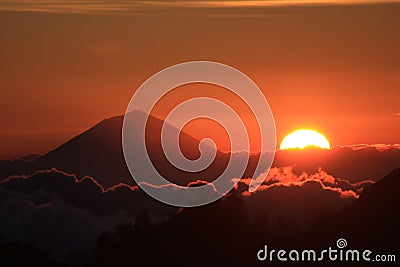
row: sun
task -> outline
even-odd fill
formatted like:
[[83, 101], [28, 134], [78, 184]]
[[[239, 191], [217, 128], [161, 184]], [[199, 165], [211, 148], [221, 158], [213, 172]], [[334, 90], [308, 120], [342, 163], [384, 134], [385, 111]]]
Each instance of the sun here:
[[314, 147], [318, 147], [324, 149], [330, 149], [330, 144], [326, 137], [322, 134], [313, 130], [303, 129], [299, 129], [285, 136], [282, 141], [280, 146], [280, 150], [289, 149], [303, 149], [310, 146]]

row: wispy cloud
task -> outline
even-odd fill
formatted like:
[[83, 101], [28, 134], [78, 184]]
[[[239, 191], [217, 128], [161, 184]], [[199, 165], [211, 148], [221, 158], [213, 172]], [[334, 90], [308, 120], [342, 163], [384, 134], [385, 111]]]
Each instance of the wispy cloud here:
[[[337, 193], [341, 198], [358, 198], [363, 189], [367, 186], [376, 182], [367, 179], [357, 183], [352, 183], [348, 180], [331, 176], [325, 171], [320, 168], [317, 173], [311, 174], [304, 172], [298, 175], [293, 172], [293, 166], [288, 166], [290, 167], [272, 168], [265, 180], [255, 193], [277, 187], [301, 187], [312, 182], [318, 184], [322, 190], [325, 190]], [[246, 179], [241, 179], [240, 182], [246, 185], [250, 184], [251, 178]], [[246, 191], [242, 195], [248, 196], [253, 194]], [[234, 179], [231, 181], [236, 181], [239, 179]]]
[[252, 8], [278, 6], [296, 6], [319, 5], [352, 5], [373, 4], [396, 3], [400, 3], [400, 0], [263, 0], [247, 1], [243, 0], [233, 1], [176, 1], [172, 0], [162, 1], [145, 1], [109, 0], [39, 0], [0, 0], [0, 10], [7, 11], [32, 12], [61, 13], [83, 14], [132, 13], [140, 13], [161, 8], [203, 8], [207, 9], [214, 8], [241, 8], [248, 7]]
[[0, 10], [8, 11], [27, 12], [59, 13], [84, 14], [92, 14], [123, 13], [127, 12], [132, 13], [142, 5], [134, 1], [112, 1], [106, 0], [102, 1], [82, 0], [59, 0], [61, 1], [51, 0], [47, 1], [43, 0], [36, 1], [30, 0], [20, 0], [14, 1], [0, 0]]
[[391, 3], [400, 1], [396, 0], [381, 0], [383, 1], [375, 0], [259, 0], [249, 1], [245, 0], [231, 1], [228, 0], [224, 1], [136, 1], [144, 5], [159, 6], [188, 7], [206, 7], [204, 8], [213, 7], [257, 7], [280, 6], [309, 5], [345, 5], [368, 4]]
[[354, 150], [358, 150], [370, 148], [373, 148], [379, 151], [383, 151], [391, 149], [400, 149], [400, 144], [354, 144], [352, 145], [337, 145], [332, 147], [332, 149], [339, 148], [350, 148]]

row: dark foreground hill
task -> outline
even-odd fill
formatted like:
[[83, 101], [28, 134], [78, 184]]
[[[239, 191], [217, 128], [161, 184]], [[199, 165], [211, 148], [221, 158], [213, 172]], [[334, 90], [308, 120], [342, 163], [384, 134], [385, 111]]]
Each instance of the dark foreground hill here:
[[[114, 235], [119, 235], [116, 239], [110, 238], [110, 233], [102, 236], [93, 256], [93, 261], [89, 266], [108, 266], [112, 263], [116, 266], [123, 266], [127, 263], [152, 266], [161, 266], [165, 264], [173, 266], [282, 266], [282, 262], [277, 262], [276, 257], [274, 262], [259, 262], [256, 257], [256, 252], [266, 245], [271, 249], [285, 249], [289, 251], [293, 249], [313, 249], [319, 252], [330, 247], [337, 249], [336, 241], [340, 238], [345, 238], [348, 244], [347, 248], [361, 250], [368, 249], [373, 252], [372, 257], [378, 254], [393, 255], [400, 256], [398, 245], [400, 216], [398, 207], [400, 198], [398, 191], [400, 187], [400, 169], [397, 169], [371, 186], [362, 193], [361, 197], [336, 215], [323, 216], [309, 229], [304, 232], [292, 227], [290, 222], [283, 218], [280, 224], [274, 227], [270, 227], [267, 214], [261, 214], [255, 222], [250, 222], [246, 219], [248, 214], [241, 196], [234, 193], [214, 204], [198, 208], [186, 209], [167, 222], [157, 225], [152, 225], [150, 220], [145, 217], [139, 218], [135, 226], [125, 228], [123, 234], [117, 231]], [[287, 262], [291, 266], [308, 266], [311, 262], [300, 263], [296, 262]], [[365, 266], [366, 262], [346, 262], [352, 266]], [[344, 262], [332, 262], [328, 260], [324, 264], [337, 266]], [[111, 242], [106, 240], [115, 240]]]
[[400, 211], [399, 207], [400, 203], [400, 169], [396, 169], [386, 176], [374, 184], [366, 187], [358, 199], [334, 216], [326, 218], [312, 228], [311, 234], [322, 237], [329, 237], [333, 238], [346, 237], [351, 246], [358, 247], [363, 247], [380, 251], [387, 254], [389, 248], [400, 256], [398, 249], [399, 248], [400, 228]]

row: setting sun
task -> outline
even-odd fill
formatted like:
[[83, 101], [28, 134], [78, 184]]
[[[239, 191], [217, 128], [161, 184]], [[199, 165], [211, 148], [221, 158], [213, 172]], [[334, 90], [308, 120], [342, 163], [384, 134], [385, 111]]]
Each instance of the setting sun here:
[[300, 129], [302, 130], [297, 130], [285, 136], [282, 141], [280, 147], [281, 150], [288, 149], [302, 149], [309, 146], [317, 147], [325, 149], [330, 149], [330, 144], [326, 137], [322, 134], [312, 130]]

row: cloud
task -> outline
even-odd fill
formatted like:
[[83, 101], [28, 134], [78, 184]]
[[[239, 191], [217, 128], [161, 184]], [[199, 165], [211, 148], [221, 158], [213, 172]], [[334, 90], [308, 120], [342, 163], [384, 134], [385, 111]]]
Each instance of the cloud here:
[[144, 5], [152, 6], [175, 7], [202, 8], [224, 8], [228, 7], [233, 8], [254, 7], [289, 6], [296, 6], [319, 5], [351, 5], [385, 3], [393, 3], [400, 2], [397, 0], [385, 0], [381, 1], [371, 0], [293, 0], [256, 0], [252, 1], [242, 0], [227, 0], [223, 1], [137, 1]]
[[108, 14], [126, 12], [133, 12], [138, 5], [135, 1], [93, 1], [67, 0], [63, 1], [53, 0], [45, 1], [47, 0], [38, 0], [40, 1], [32, 0], [8, 1], [0, 0], [0, 10], [10, 11], [27, 12], [52, 13], [60, 13], [83, 14]]
[[[87, 250], [94, 247], [96, 240], [100, 233], [117, 225], [129, 221], [134, 221], [135, 217], [144, 212], [150, 212], [154, 218], [160, 220], [164, 219], [173, 212], [179, 212], [178, 209], [163, 204], [151, 198], [137, 186], [132, 186], [121, 183], [105, 189], [92, 177], [85, 177], [78, 179], [76, 175], [54, 169], [38, 171], [30, 175], [13, 175], [0, 182], [0, 232], [5, 233], [10, 240], [20, 240], [32, 242], [41, 248], [48, 251], [54, 256], [61, 258], [73, 250]], [[292, 167], [275, 167], [271, 169], [266, 179], [256, 192], [248, 193], [247, 189], [251, 179], [241, 179], [236, 187], [237, 191], [241, 193], [249, 212], [250, 218], [257, 219], [260, 210], [268, 214], [271, 224], [277, 224], [284, 218], [292, 222], [302, 228], [308, 226], [316, 218], [322, 214], [337, 211], [357, 198], [364, 188], [375, 182], [368, 180], [354, 183], [344, 179], [332, 176], [320, 168], [317, 172], [310, 174], [306, 173], [296, 174]], [[208, 185], [206, 181], [198, 180], [187, 185], [191, 186]], [[155, 190], [164, 190], [166, 186], [156, 186], [147, 184], [143, 185]], [[216, 188], [209, 184], [210, 193], [218, 193]], [[178, 190], [183, 189], [170, 184]]]
[[354, 144], [352, 145], [337, 145], [332, 147], [332, 149], [339, 148], [350, 148], [354, 150], [358, 150], [372, 148], [376, 149], [378, 151], [383, 151], [393, 149], [400, 149], [400, 144]]
[[[224, 193], [220, 191], [215, 187], [213, 183], [201, 180], [198, 180], [193, 182], [189, 182], [186, 186], [182, 186], [174, 184], [158, 185], [154, 185], [146, 182], [140, 183], [140, 186], [147, 192], [154, 197], [158, 199], [166, 199], [170, 201], [170, 203], [181, 203], [180, 206], [191, 206], [195, 203], [204, 202], [202, 203], [207, 203], [209, 199], [218, 199], [222, 197]], [[201, 191], [197, 190], [199, 186], [203, 187], [199, 190]], [[173, 200], [171, 197], [171, 193], [173, 193]], [[195, 189], [190, 187], [198, 187]]]
[[[56, 197], [61, 199], [66, 205], [71, 205], [77, 208], [87, 210], [99, 216], [110, 215], [122, 213], [132, 217], [145, 210], [159, 210], [157, 206], [163, 206], [156, 201], [149, 197], [141, 190], [136, 186], [132, 186], [120, 183], [105, 190], [93, 177], [84, 177], [80, 180], [73, 174], [66, 173], [53, 168], [50, 170], [38, 171], [31, 175], [21, 175], [11, 176], [0, 182], [0, 186], [6, 189], [25, 193], [26, 194], [31, 194], [41, 189], [47, 192], [52, 192]], [[136, 203], [139, 201], [141, 205], [132, 205], [132, 203]]]
[[[46, 251], [48, 251], [55, 257], [61, 258], [66, 254], [74, 250], [89, 250], [94, 246], [98, 236], [105, 230], [114, 226], [121, 221], [128, 220], [129, 218], [110, 216], [100, 218], [92, 213], [69, 205], [62, 204], [62, 200], [57, 198], [50, 193], [43, 190], [39, 190], [29, 195], [14, 191], [8, 191], [0, 187], [0, 231], [6, 234], [8, 241], [22, 241], [32, 243]], [[51, 199], [55, 202], [37, 203], [38, 198], [45, 199]]]
[[79, 14], [142, 14], [151, 11], [158, 11], [160, 9], [191, 9], [195, 8], [208, 9], [235, 8], [259, 8], [275, 6], [296, 6], [319, 5], [355, 5], [374, 4], [397, 3], [400, 1], [396, 0], [384, 0], [380, 1], [372, 0], [330, 0], [326, 1], [318, 0], [297, 0], [293, 1], [285, 0], [269, 0], [247, 1], [243, 0], [231, 1], [176, 1], [172, 0], [168, 1], [131, 1], [125, 0], [117, 1], [105, 0], [101, 1], [95, 0], [88, 0], [84, 1], [78, 0], [65, 0], [61, 1], [55, 0], [0, 0], [0, 10], [24, 12], [64, 13]]
[[[266, 178], [255, 192], [250, 193], [247, 191], [251, 178], [241, 179], [236, 186], [236, 190], [241, 193], [248, 208], [250, 217], [254, 220], [259, 220], [259, 217], [267, 215], [269, 221], [270, 227], [277, 227], [283, 220], [291, 225], [304, 229], [309, 226], [313, 222], [324, 216], [335, 213], [345, 206], [351, 203], [359, 197], [364, 188], [376, 182], [369, 179], [354, 183], [342, 178], [332, 176], [321, 168], [316, 172], [310, 174], [306, 172], [295, 174], [293, 165], [286, 167], [272, 167]], [[262, 173], [259, 177], [264, 177], [266, 173]], [[239, 179], [232, 179], [233, 183]]]
[[244, 193], [244, 199], [249, 211], [250, 218], [254, 220], [259, 220], [260, 213], [266, 214], [270, 223], [273, 228], [275, 224], [278, 229], [281, 220], [289, 221], [297, 227], [304, 229], [312, 224], [312, 222], [327, 214], [333, 214], [338, 211], [344, 206], [350, 204], [356, 197], [356, 192], [349, 190], [344, 190], [340, 188], [328, 187], [324, 185], [322, 181], [314, 180], [308, 180], [300, 182], [278, 183], [270, 185], [261, 186], [261, 188], [252, 194]]
[[[358, 198], [364, 188], [374, 183], [374, 181], [368, 180], [356, 183], [352, 183], [346, 180], [330, 175], [320, 168], [317, 172], [310, 174], [304, 172], [300, 174], [293, 173], [293, 166], [287, 167], [271, 168], [265, 180], [255, 192], [249, 193], [247, 190], [251, 180], [250, 178], [240, 180], [236, 188], [241, 193], [248, 208], [251, 220], [259, 220], [260, 214], [266, 214], [268, 218], [270, 226], [279, 229], [278, 225], [285, 221], [291, 225], [303, 229], [309, 226], [314, 221], [324, 216], [337, 212], [344, 206], [349, 204]], [[264, 173], [259, 176], [265, 176]]]
[[148, 212], [157, 220], [163, 220], [176, 209], [158, 202], [147, 195], [136, 186], [121, 184], [105, 189], [92, 177], [86, 177], [79, 179], [74, 175], [63, 172], [56, 169], [37, 171], [31, 175], [25, 175], [11, 176], [0, 182], [0, 232], [4, 232], [10, 241], [19, 240], [31, 242], [55, 256], [60, 258], [73, 250], [87, 250], [94, 247], [98, 236], [105, 230], [128, 221], [132, 222], [141, 213]]
[[99, 234], [116, 223], [118, 219], [109, 217], [101, 219], [89, 212], [66, 205], [62, 205], [54, 203], [36, 204], [30, 198], [30, 196], [15, 192], [10, 192], [5, 190], [0, 187], [0, 197], [4, 200], [0, 202], [0, 231], [6, 234], [9, 241], [15, 241], [20, 240], [33, 243], [37, 246], [49, 252], [54, 256], [61, 258], [66, 254], [74, 250], [88, 250], [93, 247]]
[[[280, 186], [284, 186], [288, 187], [293, 186], [302, 186], [309, 182], [314, 182], [321, 185], [321, 189], [336, 192], [341, 198], [358, 198], [363, 188], [375, 182], [371, 180], [366, 180], [352, 184], [349, 180], [333, 177], [321, 168], [315, 174], [310, 174], [303, 172], [299, 175], [293, 172], [293, 166], [288, 166], [290, 167], [271, 168], [266, 178], [257, 191], [267, 190], [273, 187]], [[251, 178], [239, 180], [247, 186], [250, 184]], [[260, 180], [259, 177], [264, 178], [266, 173], [262, 173], [256, 180]], [[250, 195], [252, 194], [244, 191], [243, 195]], [[233, 179], [233, 181], [237, 181], [237, 179]]]

